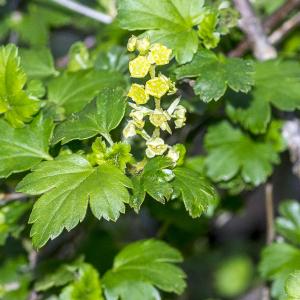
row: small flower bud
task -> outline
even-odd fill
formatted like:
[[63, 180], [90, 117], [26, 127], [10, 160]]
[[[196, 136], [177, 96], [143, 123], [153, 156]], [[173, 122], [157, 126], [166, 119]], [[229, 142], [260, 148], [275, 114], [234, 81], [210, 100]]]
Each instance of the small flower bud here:
[[128, 123], [123, 130], [123, 135], [126, 139], [132, 137], [136, 135], [136, 129], [134, 124], [133, 121], [129, 121]]
[[165, 65], [169, 63], [171, 58], [172, 52], [172, 50], [161, 44], [157, 43], [156, 43], [150, 48], [149, 59], [152, 64], [156, 63], [154, 64], [159, 65]]
[[131, 38], [129, 38], [127, 45], [127, 50], [130, 52], [134, 52], [136, 50], [137, 40], [138, 40], [136, 36], [132, 35]]
[[175, 110], [172, 116], [174, 119], [175, 117], [175, 128], [183, 128], [181, 127], [185, 126], [186, 118], [186, 109], [182, 105], [178, 105]]
[[149, 72], [151, 64], [150, 63], [146, 57], [141, 55], [129, 62], [129, 69], [131, 76], [131, 77], [138, 78], [142, 78], [146, 76]]
[[167, 150], [168, 146], [165, 144], [163, 139], [156, 137], [157, 138], [152, 138], [147, 141], [146, 143], [147, 147], [146, 152], [147, 157], [151, 158], [157, 155], [161, 155]]
[[166, 157], [170, 158], [173, 162], [175, 164], [178, 166], [183, 164], [185, 155], [186, 154], [186, 150], [184, 146], [185, 145], [180, 144], [176, 144], [170, 148]]
[[158, 76], [160, 77], [156, 77], [146, 82], [145, 89], [146, 93], [157, 98], [161, 98], [163, 96], [167, 93], [169, 89], [169, 85], [167, 80], [165, 79], [168, 77], [162, 76]]
[[177, 152], [174, 148], [170, 148], [167, 154], [168, 159], [169, 158], [175, 163], [177, 162], [180, 156], [180, 154], [178, 150]]
[[146, 54], [149, 50], [150, 48], [150, 44], [151, 46], [149, 38], [145, 37], [145, 38], [138, 39], [136, 43], [136, 47], [138, 51], [142, 54]]
[[132, 85], [128, 93], [128, 96], [134, 101], [138, 104], [142, 105], [147, 103], [149, 99], [149, 95], [146, 93], [143, 85], [136, 84], [132, 84]]

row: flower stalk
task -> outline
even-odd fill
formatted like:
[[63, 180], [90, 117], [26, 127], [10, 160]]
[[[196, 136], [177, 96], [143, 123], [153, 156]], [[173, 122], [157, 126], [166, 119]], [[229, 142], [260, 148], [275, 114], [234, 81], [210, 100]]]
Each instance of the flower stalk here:
[[[176, 163], [179, 159], [182, 152], [178, 147], [167, 145], [161, 136], [161, 131], [166, 131], [172, 135], [171, 122], [173, 119], [173, 127], [180, 128], [185, 125], [186, 117], [186, 110], [181, 104], [179, 106], [180, 98], [175, 99], [168, 109], [164, 110], [161, 105], [164, 96], [175, 94], [177, 90], [173, 81], [161, 73], [157, 73], [157, 67], [169, 64], [172, 57], [172, 50], [159, 43], [151, 44], [149, 38], [143, 38], [139, 39], [133, 35], [129, 40], [127, 46], [128, 52], [138, 53], [129, 63], [129, 69], [131, 77], [141, 79], [146, 77], [146, 82], [142, 84], [133, 83], [129, 89], [128, 96], [133, 102], [128, 102], [132, 109], [129, 115], [130, 119], [123, 131], [123, 134], [126, 139], [139, 135], [146, 141], [146, 156], [149, 158], [165, 154]], [[154, 127], [150, 135], [144, 128], [147, 121]]]

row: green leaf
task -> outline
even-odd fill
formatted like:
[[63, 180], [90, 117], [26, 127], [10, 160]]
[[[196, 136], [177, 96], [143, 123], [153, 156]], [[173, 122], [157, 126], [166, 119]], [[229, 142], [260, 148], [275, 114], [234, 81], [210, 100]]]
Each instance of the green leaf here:
[[290, 297], [295, 300], [300, 299], [300, 271], [296, 271], [289, 275], [289, 276], [286, 282], [285, 290], [289, 297]]
[[49, 83], [48, 92], [49, 101], [64, 109], [67, 116], [75, 112], [82, 110], [99, 92], [102, 88], [113, 88], [117, 86], [121, 87], [125, 85], [124, 79], [121, 73], [117, 72], [99, 71], [92, 71], [81, 71], [70, 74], [66, 73], [54, 79]]
[[20, 219], [29, 208], [30, 204], [29, 203], [21, 202], [14, 202], [6, 205], [2, 207], [0, 207], [0, 246], [4, 245], [7, 238], [10, 234], [11, 235], [15, 237], [18, 237], [23, 228], [23, 225], [18, 224], [19, 219]]
[[109, 163], [119, 168], [123, 172], [125, 172], [126, 167], [128, 163], [133, 161], [132, 154], [130, 153], [131, 149], [131, 145], [127, 143], [123, 143], [121, 142], [117, 143], [113, 143], [112, 146], [108, 147], [105, 142], [101, 138], [97, 138], [92, 145], [92, 153], [88, 155], [88, 159], [92, 165], [100, 165]]
[[152, 298], [148, 295], [147, 299], [160, 299], [153, 289], [155, 287], [167, 292], [174, 292], [178, 294], [182, 293], [186, 285], [184, 280], [185, 276], [182, 270], [172, 263], [182, 262], [182, 257], [180, 253], [163, 242], [155, 240], [146, 240], [133, 243], [122, 250], [115, 258], [113, 268], [104, 275], [103, 280], [103, 284], [106, 296], [108, 300], [114, 300], [121, 299], [127, 300], [125, 287], [131, 284], [132, 290], [137, 288], [135, 294], [140, 293], [145, 294], [145, 291], [151, 291]]
[[161, 203], [165, 203], [165, 201], [169, 200], [172, 194], [173, 190], [172, 186], [170, 182], [174, 177], [173, 172], [169, 168], [173, 165], [172, 161], [164, 157], [156, 157], [149, 160], [145, 166], [142, 173], [132, 178], [134, 187], [132, 196], [130, 201], [130, 205], [137, 211], [138, 211], [145, 198], [145, 193], [147, 193], [153, 198]]
[[108, 51], [101, 51], [98, 55], [95, 62], [95, 69], [98, 70], [111, 70], [118, 71], [123, 73], [123, 72], [127, 71], [128, 68], [129, 58], [127, 54], [127, 50], [126, 49], [122, 47], [114, 46]]
[[287, 239], [296, 244], [300, 244], [300, 204], [297, 202], [292, 200], [288, 200], [280, 204], [280, 209], [279, 207], [280, 214], [281, 216], [276, 219], [276, 228], [279, 233], [280, 234]]
[[197, 78], [194, 88], [195, 93], [205, 102], [209, 102], [213, 100], [217, 101], [224, 95], [228, 87], [237, 92], [241, 92], [246, 93], [250, 91], [251, 87], [254, 83], [254, 70], [252, 62], [248, 60], [244, 60], [237, 58], [232, 58], [218, 57], [212, 52], [208, 50], [200, 50], [195, 56], [192, 62], [178, 68], [175, 72], [178, 80], [186, 77]]
[[0, 272], [0, 299], [11, 300], [26, 300], [28, 299], [30, 279], [31, 275], [28, 271], [28, 265], [24, 257], [17, 257], [15, 258], [8, 259], [1, 265]]
[[25, 93], [23, 89], [27, 79], [26, 75], [20, 65], [20, 58], [16, 46], [9, 44], [9, 45], [0, 47], [0, 114], [4, 113], [7, 120], [15, 127], [22, 127], [24, 123], [30, 121], [32, 117], [39, 109], [39, 102], [31, 98]]
[[224, 121], [216, 125], [210, 127], [205, 137], [205, 147], [208, 153], [205, 163], [208, 176], [214, 181], [227, 181], [240, 174], [246, 183], [250, 183], [254, 185], [258, 185], [266, 180], [268, 176], [272, 173], [273, 165], [279, 163], [279, 158], [277, 153], [272, 144], [267, 142], [258, 142], [253, 140], [248, 136], [244, 134], [238, 129], [233, 128], [228, 122]]
[[47, 45], [49, 38], [49, 32], [51, 28], [61, 26], [67, 25], [70, 21], [70, 17], [64, 13], [48, 5], [46, 7], [43, 5], [38, 5], [30, 3], [27, 8], [27, 13], [22, 16], [21, 20], [15, 23], [14, 30], [19, 33], [21, 40], [33, 46], [39, 47]]
[[59, 267], [54, 273], [48, 274], [44, 277], [45, 278], [40, 279], [36, 282], [34, 287], [37, 292], [40, 292], [48, 290], [54, 287], [58, 287], [63, 286], [75, 280], [77, 274], [79, 269], [80, 265], [75, 263], [76, 264], [65, 264]]
[[186, 209], [193, 218], [198, 217], [207, 210], [208, 206], [216, 201], [216, 194], [214, 188], [203, 178], [196, 172], [187, 168], [183, 167], [178, 167], [174, 169], [175, 179], [171, 182], [175, 190], [179, 194], [183, 201]]
[[124, 116], [127, 103], [126, 97], [123, 88], [108, 88], [102, 90], [96, 99], [90, 103], [80, 112], [72, 115], [64, 122], [58, 125], [55, 131], [53, 142], [54, 144], [60, 141], [64, 144], [75, 139], [81, 139], [79, 140], [90, 138], [98, 134], [102, 135], [105, 137], [109, 135], [110, 131], [116, 128], [119, 124]]
[[226, 108], [228, 114], [233, 121], [238, 122], [245, 128], [252, 131], [254, 133], [264, 133], [271, 118], [271, 105], [273, 105], [277, 108], [284, 111], [291, 111], [300, 108], [300, 66], [298, 62], [294, 61], [286, 61], [277, 60], [273, 61], [261, 62], [255, 64], [255, 86], [250, 97], [234, 97], [236, 98], [231, 97]]
[[285, 288], [285, 283], [290, 273], [291, 273], [295, 270], [300, 269], [300, 250], [288, 244], [282, 243], [274, 243], [263, 250], [262, 254], [262, 258], [259, 267], [260, 272], [262, 276], [266, 279], [273, 280], [272, 291], [272, 295], [276, 297], [285, 296], [284, 286]]
[[117, 168], [111, 165], [103, 165], [93, 168], [89, 162], [81, 156], [76, 154], [64, 155], [53, 161], [43, 162], [33, 169], [33, 173], [29, 174], [21, 181], [17, 187], [19, 191], [33, 195], [45, 194], [38, 199], [33, 208], [29, 222], [33, 223], [31, 234], [35, 247], [40, 248], [50, 239], [57, 237], [65, 228], [69, 231], [85, 218], [88, 205], [90, 205], [91, 211], [97, 218], [116, 221], [121, 213], [125, 212], [125, 203], [129, 203], [129, 194], [126, 187], [131, 187], [131, 181]]
[[255, 80], [256, 84], [255, 93], [255, 97], [262, 99], [262, 101], [267, 101], [272, 103], [278, 109], [286, 111], [292, 111], [300, 107], [300, 64], [295, 61], [281, 61], [271, 61], [256, 63], [255, 68]]
[[271, 119], [271, 108], [269, 103], [258, 97], [254, 97], [253, 94], [249, 94], [245, 95], [237, 94], [239, 95], [229, 95], [229, 99], [226, 103], [226, 112], [227, 114], [233, 122], [241, 124], [244, 128], [256, 134], [263, 133], [265, 132], [269, 123]]
[[41, 79], [49, 77], [58, 75], [59, 73], [55, 68], [53, 58], [51, 53], [49, 49], [45, 48], [39, 49], [31, 49], [29, 50], [25, 49], [21, 49], [20, 53], [21, 59], [21, 64], [25, 71], [27, 75], [30, 79]]
[[104, 300], [102, 294], [102, 290], [98, 273], [96, 269], [94, 269], [91, 265], [87, 264], [83, 264], [79, 269], [79, 273], [76, 280], [72, 284], [65, 288], [60, 296], [60, 300]]
[[86, 46], [83, 42], [75, 42], [71, 47], [69, 51], [68, 56], [69, 60], [67, 69], [71, 72], [74, 72], [87, 69], [91, 67], [90, 57], [89, 52]]
[[106, 296], [107, 300], [128, 300], [126, 299], [135, 300], [161, 300], [160, 294], [159, 293], [155, 287], [148, 283], [129, 280], [127, 281], [115, 282], [111, 287], [109, 291], [107, 291]]
[[220, 35], [217, 31], [216, 33], [216, 28], [218, 24], [218, 19], [219, 15], [217, 10], [208, 10], [203, 17], [200, 22], [198, 28], [198, 34], [206, 48], [208, 49], [215, 48], [219, 43], [220, 39]]
[[198, 48], [198, 39], [196, 30], [192, 28], [198, 24], [203, 11], [203, 5], [204, 1], [200, 0], [190, 0], [188, 4], [183, 1], [175, 0], [170, 0], [164, 1], [158, 0], [154, 0], [150, 2], [147, 0], [120, 0], [118, 3], [118, 17], [121, 27], [132, 31], [139, 30], [146, 30], [145, 34], [151, 38], [152, 42], [160, 42], [173, 49], [177, 61], [181, 64], [191, 61]]
[[53, 158], [48, 154], [49, 144], [53, 129], [53, 122], [49, 119], [45, 119], [41, 114], [35, 118], [31, 124], [27, 125], [23, 128], [17, 128], [17, 129], [10, 127], [8, 123], [3, 120], [0, 120], [0, 133], [1, 131], [0, 140], [1, 145], [0, 160], [0, 177], [8, 177], [10, 174], [24, 171], [30, 169], [44, 159], [48, 160]]
[[26, 93], [32, 97], [37, 98], [42, 98], [46, 93], [46, 91], [45, 86], [44, 86], [42, 81], [37, 79], [32, 79], [34, 80], [29, 81], [26, 88]]

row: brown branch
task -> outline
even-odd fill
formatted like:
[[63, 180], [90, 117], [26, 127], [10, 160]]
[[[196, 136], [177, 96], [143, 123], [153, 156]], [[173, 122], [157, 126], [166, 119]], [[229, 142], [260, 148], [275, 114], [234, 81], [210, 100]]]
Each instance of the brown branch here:
[[[289, 13], [299, 6], [300, 6], [300, 0], [288, 0], [278, 9], [270, 16], [266, 18], [266, 19], [263, 23], [263, 28], [265, 33], [269, 33], [284, 20]], [[247, 38], [238, 45], [234, 50], [230, 51], [228, 55], [232, 57], [239, 57], [244, 55], [251, 46], [251, 44], [248, 38]]]
[[280, 27], [270, 35], [268, 39], [271, 44], [275, 45], [281, 42], [284, 37], [289, 33], [296, 27], [300, 25], [300, 12], [299, 12], [290, 19], [283, 23], [281, 27]]
[[275, 58], [277, 55], [275, 48], [270, 44], [260, 21], [256, 16], [249, 1], [250, 0], [233, 0], [234, 4], [241, 15], [240, 25], [241, 29], [245, 32], [249, 39], [253, 48], [255, 57], [260, 60], [265, 60]]
[[28, 196], [24, 194], [20, 193], [12, 192], [13, 193], [1, 194], [0, 195], [0, 204], [6, 203], [12, 201], [19, 200], [23, 200], [27, 198], [28, 198]]

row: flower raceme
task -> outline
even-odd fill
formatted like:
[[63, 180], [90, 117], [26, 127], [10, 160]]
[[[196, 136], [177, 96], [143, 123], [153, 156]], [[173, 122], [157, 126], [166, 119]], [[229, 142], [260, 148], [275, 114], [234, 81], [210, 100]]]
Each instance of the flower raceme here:
[[[161, 135], [161, 131], [166, 131], [170, 134], [173, 134], [169, 123], [173, 120], [175, 128], [180, 128], [184, 126], [186, 121], [186, 109], [181, 105], [179, 105], [180, 97], [174, 100], [168, 109], [164, 110], [161, 105], [161, 101], [164, 96], [175, 94], [177, 90], [173, 81], [161, 73], [156, 74], [156, 67], [169, 64], [172, 57], [172, 50], [159, 43], [151, 44], [148, 38], [139, 38], [132, 36], [128, 41], [127, 48], [129, 52], [139, 53], [129, 62], [129, 70], [131, 77], [140, 79], [148, 77], [144, 84], [133, 83], [129, 89], [128, 96], [133, 102], [128, 102], [132, 109], [129, 115], [130, 119], [124, 129], [123, 134], [126, 139], [138, 135], [145, 139], [147, 148], [145, 152], [148, 158], [166, 154], [175, 164], [179, 161], [184, 151], [177, 145], [172, 147], [166, 144]], [[147, 120], [154, 128], [152, 134], [147, 133], [144, 127]], [[151, 98], [153, 102], [151, 106]], [[146, 104], [150, 107], [145, 106]]]

